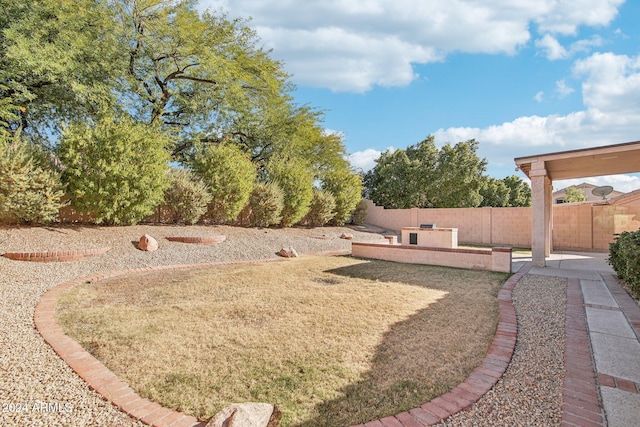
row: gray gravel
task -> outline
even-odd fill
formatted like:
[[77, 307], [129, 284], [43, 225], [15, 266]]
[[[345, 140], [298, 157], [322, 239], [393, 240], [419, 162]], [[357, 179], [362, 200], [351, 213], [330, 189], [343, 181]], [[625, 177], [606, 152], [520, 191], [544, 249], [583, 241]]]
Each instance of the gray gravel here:
[[513, 299], [518, 321], [518, 337], [513, 357], [504, 375], [495, 386], [468, 410], [458, 413], [439, 425], [445, 426], [561, 426], [562, 409], [561, 409], [564, 372], [563, 356], [564, 348], [564, 331], [566, 296], [566, 280], [561, 278], [533, 275], [526, 275], [513, 290]]
[[[381, 240], [383, 236], [342, 227], [332, 227], [312, 229], [249, 229], [221, 226], [198, 226], [188, 227], [143, 225], [128, 227], [0, 228], [0, 253], [94, 248], [111, 246], [112, 250], [98, 257], [63, 263], [40, 263], [13, 261], [0, 256], [0, 426], [130, 426], [141, 425], [119, 411], [91, 390], [48, 346], [34, 328], [33, 317], [35, 307], [44, 292], [60, 283], [95, 273], [148, 266], [272, 258], [282, 246], [292, 246], [301, 254], [318, 251], [350, 249], [350, 242], [339, 238], [342, 233], [352, 233], [356, 241]], [[227, 240], [219, 244], [207, 246], [166, 241], [165, 236], [196, 236], [226, 234]], [[141, 252], [133, 245], [145, 232], [159, 241], [159, 251], [151, 253]]]
[[[0, 421], [1, 426], [134, 426], [141, 425], [113, 407], [94, 392], [51, 350], [34, 328], [33, 317], [34, 309], [42, 293], [60, 283], [94, 273], [148, 266], [272, 258], [282, 246], [292, 246], [301, 254], [329, 250], [350, 249], [350, 242], [339, 238], [342, 233], [352, 233], [355, 241], [382, 240], [382, 235], [347, 228], [335, 227], [312, 229], [248, 229], [220, 226], [213, 227], [197, 226], [187, 227], [142, 225], [130, 227], [0, 228], [0, 253], [93, 248], [111, 246], [112, 250], [99, 257], [64, 263], [34, 263], [13, 261], [0, 256]], [[513, 295], [520, 329], [513, 359], [504, 376], [493, 389], [469, 410], [453, 416], [441, 425], [450, 426], [496, 426], [559, 425], [561, 418], [561, 392], [563, 373], [565, 279], [528, 275], [515, 287]], [[228, 239], [219, 245], [205, 246], [166, 241], [166, 236], [198, 236], [224, 234]], [[137, 250], [134, 244], [145, 233], [155, 237], [159, 243], [158, 252], [146, 253]]]

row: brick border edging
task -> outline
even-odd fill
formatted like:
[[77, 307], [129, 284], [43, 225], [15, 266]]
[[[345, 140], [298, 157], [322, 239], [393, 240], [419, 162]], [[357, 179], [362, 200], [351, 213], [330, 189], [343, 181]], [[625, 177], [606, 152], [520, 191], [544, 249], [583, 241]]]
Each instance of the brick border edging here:
[[218, 235], [216, 236], [198, 236], [194, 237], [188, 236], [173, 236], [165, 237], [166, 240], [185, 243], [206, 245], [217, 244], [222, 242], [226, 240], [226, 235]]
[[606, 425], [605, 416], [600, 399], [596, 374], [596, 369], [592, 353], [583, 295], [579, 279], [573, 278], [568, 278], [566, 291], [567, 299], [565, 313], [565, 339], [564, 360], [565, 374], [563, 383], [562, 404], [562, 426], [599, 427]]
[[[281, 257], [256, 260], [161, 266], [121, 270], [84, 277], [57, 285], [43, 294], [35, 309], [34, 320], [36, 328], [43, 338], [62, 359], [88, 384], [89, 388], [133, 418], [154, 427], [205, 427], [205, 423], [192, 416], [165, 407], [148, 399], [143, 398], [73, 339], [65, 335], [55, 318], [55, 312], [58, 296], [66, 290], [85, 283], [131, 274], [163, 270], [174, 270], [211, 267], [221, 265], [284, 261]], [[434, 425], [454, 414], [470, 407], [492, 388], [504, 374], [512, 358], [517, 338], [517, 320], [511, 293], [517, 284], [530, 270], [529, 264], [506, 280], [498, 295], [499, 312], [496, 334], [482, 363], [460, 384], [448, 392], [416, 408], [388, 417], [358, 425], [353, 427], [421, 427]], [[348, 255], [350, 250], [334, 250], [307, 255]]]
[[44, 262], [57, 262], [81, 260], [85, 258], [98, 256], [112, 249], [110, 247], [74, 250], [34, 251], [36, 252], [6, 252], [1, 256], [17, 261]]
[[523, 267], [506, 281], [498, 294], [499, 313], [496, 333], [487, 354], [480, 365], [460, 384], [448, 392], [420, 406], [396, 415], [356, 425], [351, 427], [422, 427], [434, 425], [459, 412], [468, 408], [475, 403], [495, 385], [502, 376], [510, 363], [515, 347], [517, 336], [517, 320], [512, 297], [513, 290], [519, 281], [527, 274], [531, 267], [530, 264]]

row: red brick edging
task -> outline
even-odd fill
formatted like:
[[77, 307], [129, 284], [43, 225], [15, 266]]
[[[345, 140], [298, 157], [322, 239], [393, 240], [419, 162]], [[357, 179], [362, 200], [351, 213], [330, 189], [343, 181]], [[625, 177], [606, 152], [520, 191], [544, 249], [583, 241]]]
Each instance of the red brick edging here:
[[562, 407], [562, 426], [594, 427], [606, 425], [604, 413], [600, 402], [596, 376], [595, 365], [592, 354], [583, 297], [579, 279], [569, 278], [567, 285], [567, 297], [565, 323], [565, 347], [564, 358], [565, 374], [563, 386]]
[[41, 251], [33, 252], [5, 252], [3, 256], [10, 259], [18, 261], [45, 262], [56, 262], [80, 260], [85, 258], [98, 256], [110, 250], [112, 247], [103, 247], [101, 248], [74, 250]]
[[[172, 270], [208, 267], [217, 265], [277, 261], [282, 259], [272, 259], [232, 262], [221, 262], [185, 265], [163, 266], [124, 270], [84, 277], [58, 285], [43, 294], [35, 310], [34, 321], [36, 328], [43, 338], [53, 349], [88, 385], [90, 389], [95, 391], [108, 401], [133, 418], [155, 427], [202, 427], [207, 423], [199, 422], [197, 418], [167, 408], [140, 396], [127, 384], [121, 380], [101, 362], [86, 351], [76, 341], [65, 335], [55, 318], [55, 312], [58, 296], [67, 289], [89, 282], [131, 274], [162, 270]], [[446, 393], [417, 408], [392, 416], [362, 424], [354, 427], [421, 427], [433, 425], [464, 409], [468, 408], [492, 388], [502, 376], [510, 363], [515, 346], [517, 334], [517, 321], [512, 299], [512, 292], [516, 284], [529, 270], [528, 265], [507, 280], [498, 294], [499, 310], [498, 325], [495, 337], [482, 363], [462, 383]], [[351, 251], [331, 251], [323, 254], [345, 254]]]
[[221, 243], [227, 238], [223, 235], [219, 235], [217, 236], [201, 236], [193, 237], [183, 236], [165, 237], [167, 240], [172, 241], [186, 243], [207, 245]]

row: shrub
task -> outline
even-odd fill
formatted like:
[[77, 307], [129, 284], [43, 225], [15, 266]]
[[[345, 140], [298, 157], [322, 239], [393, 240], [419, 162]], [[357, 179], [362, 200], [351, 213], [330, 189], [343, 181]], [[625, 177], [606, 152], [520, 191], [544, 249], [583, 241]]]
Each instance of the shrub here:
[[0, 220], [21, 223], [47, 223], [53, 221], [63, 205], [64, 192], [59, 174], [55, 172], [47, 154], [39, 148], [22, 140], [19, 134], [11, 139], [0, 141]]
[[125, 116], [119, 119], [107, 116], [99, 119], [96, 124], [76, 123], [64, 129], [59, 149], [60, 158], [63, 164], [63, 180], [67, 183], [69, 195], [73, 198], [72, 205], [76, 210], [91, 213], [96, 223], [119, 224], [134, 224], [153, 213], [155, 208], [163, 201], [164, 192], [170, 181], [167, 173], [169, 156], [163, 147], [168, 146], [168, 138], [156, 127], [134, 122], [131, 118]]
[[352, 215], [351, 222], [356, 225], [361, 225], [366, 222], [367, 210], [367, 203], [363, 198], [357, 205]]
[[202, 216], [207, 211], [207, 207], [211, 201], [211, 195], [205, 183], [189, 170], [185, 169], [170, 169], [170, 176], [171, 183], [164, 196], [164, 200], [171, 214], [171, 222], [178, 223], [195, 224]]
[[227, 144], [209, 145], [194, 155], [191, 162], [193, 169], [197, 176], [201, 177], [209, 189], [212, 199], [206, 216], [216, 223], [234, 220], [239, 214], [247, 203], [251, 192], [253, 188], [256, 175], [256, 170], [255, 166], [244, 152], [235, 145]]
[[313, 189], [313, 196], [309, 211], [305, 217], [304, 222], [311, 226], [321, 226], [325, 224], [334, 217], [335, 213], [336, 202], [332, 194], [328, 192], [316, 189]]
[[271, 225], [278, 224], [282, 219], [281, 214], [284, 204], [284, 193], [277, 184], [270, 182], [268, 183], [260, 183], [256, 184], [249, 198], [249, 206], [250, 210], [249, 217], [250, 225], [254, 227], [267, 227]]
[[327, 173], [323, 180], [322, 188], [332, 194], [335, 200], [335, 216], [331, 219], [331, 223], [335, 225], [342, 225], [350, 219], [352, 213], [361, 199], [361, 195], [363, 186], [361, 176], [352, 172], [346, 168], [341, 169], [335, 169]]
[[284, 159], [272, 159], [266, 166], [267, 173], [271, 180], [277, 183], [279, 187], [283, 190], [284, 195], [281, 225], [287, 227], [297, 223], [306, 215], [310, 208], [310, 204], [313, 196], [313, 176], [310, 166], [300, 159]]
[[613, 267], [619, 278], [623, 280], [630, 288], [636, 299], [640, 299], [640, 230], [632, 232], [625, 231], [616, 236], [614, 243], [610, 244], [608, 263]]

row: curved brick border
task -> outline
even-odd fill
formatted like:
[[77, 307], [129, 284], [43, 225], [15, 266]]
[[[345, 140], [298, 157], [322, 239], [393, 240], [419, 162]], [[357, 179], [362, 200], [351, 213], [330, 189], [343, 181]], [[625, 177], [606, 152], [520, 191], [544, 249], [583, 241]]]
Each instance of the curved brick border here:
[[226, 240], [226, 236], [222, 235], [216, 236], [201, 236], [193, 237], [183, 236], [165, 237], [167, 240], [172, 241], [186, 243], [207, 245], [220, 243]]
[[112, 249], [109, 247], [103, 247], [102, 248], [75, 250], [42, 251], [34, 252], [7, 252], [3, 254], [4, 257], [18, 261], [44, 262], [56, 262], [80, 260], [85, 258], [98, 256]]
[[[62, 329], [55, 320], [55, 312], [58, 296], [67, 289], [89, 282], [131, 274], [162, 270], [173, 270], [199, 268], [230, 264], [249, 264], [253, 263], [283, 261], [277, 257], [268, 259], [232, 262], [220, 262], [184, 265], [162, 266], [124, 270], [84, 277], [58, 285], [43, 294], [35, 310], [34, 319], [36, 328], [43, 338], [53, 349], [88, 385], [90, 389], [95, 391], [108, 401], [133, 418], [155, 427], [204, 427], [207, 423], [199, 422], [197, 418], [167, 408], [140, 396], [101, 362], [86, 351], [76, 341], [65, 335]], [[495, 385], [505, 372], [511, 360], [515, 346], [517, 334], [517, 321], [512, 299], [512, 292], [516, 284], [529, 270], [530, 266], [526, 266], [507, 280], [498, 294], [499, 308], [498, 327], [493, 341], [482, 363], [469, 376], [465, 381], [450, 391], [424, 404], [420, 407], [389, 417], [353, 427], [421, 427], [433, 425], [470, 406], [477, 401]], [[315, 255], [346, 255], [351, 251], [327, 251]]]

